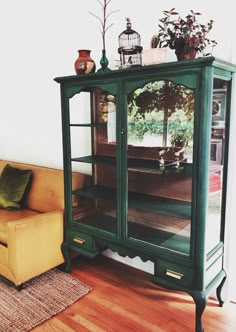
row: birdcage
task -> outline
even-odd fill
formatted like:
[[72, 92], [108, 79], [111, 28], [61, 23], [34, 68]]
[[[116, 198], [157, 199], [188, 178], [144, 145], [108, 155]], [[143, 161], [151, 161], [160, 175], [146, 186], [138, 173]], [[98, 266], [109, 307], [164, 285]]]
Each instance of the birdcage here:
[[133, 66], [141, 66], [142, 64], [142, 52], [141, 39], [140, 34], [135, 31], [131, 29], [131, 23], [129, 18], [126, 18], [126, 30], [125, 30], [118, 36], [119, 46], [118, 51], [120, 55], [120, 68], [125, 68]]

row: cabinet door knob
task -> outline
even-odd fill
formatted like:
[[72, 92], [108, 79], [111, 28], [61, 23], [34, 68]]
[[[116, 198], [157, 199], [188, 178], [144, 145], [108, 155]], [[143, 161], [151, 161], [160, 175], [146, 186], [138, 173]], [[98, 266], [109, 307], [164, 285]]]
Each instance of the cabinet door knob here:
[[123, 136], [125, 133], [125, 129], [121, 129], [121, 135]]

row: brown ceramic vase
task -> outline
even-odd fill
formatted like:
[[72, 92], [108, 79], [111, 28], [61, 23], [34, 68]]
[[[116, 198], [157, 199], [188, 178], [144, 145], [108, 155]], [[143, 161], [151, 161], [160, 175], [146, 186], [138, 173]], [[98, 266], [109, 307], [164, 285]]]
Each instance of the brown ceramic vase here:
[[75, 62], [74, 66], [76, 74], [86, 74], [95, 72], [96, 66], [94, 60], [90, 57], [91, 50], [84, 49], [80, 49], [79, 51], [78, 49], [78, 57]]

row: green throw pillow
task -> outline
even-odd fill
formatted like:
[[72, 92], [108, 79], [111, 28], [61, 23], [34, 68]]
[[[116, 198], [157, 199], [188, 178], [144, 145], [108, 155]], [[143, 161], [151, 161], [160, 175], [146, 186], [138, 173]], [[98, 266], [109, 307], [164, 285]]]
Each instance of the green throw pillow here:
[[22, 170], [11, 166], [11, 165], [7, 164], [4, 168], [1, 175], [0, 180], [0, 208], [13, 209], [20, 209], [23, 198], [29, 186], [32, 174], [32, 170]]

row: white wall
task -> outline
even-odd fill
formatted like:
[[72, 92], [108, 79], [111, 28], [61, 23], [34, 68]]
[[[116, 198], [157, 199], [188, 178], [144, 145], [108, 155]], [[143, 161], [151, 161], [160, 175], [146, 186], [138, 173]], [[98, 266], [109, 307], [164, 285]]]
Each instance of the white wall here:
[[[52, 80], [57, 76], [74, 75], [74, 62], [77, 57], [77, 50], [81, 48], [91, 49], [91, 55], [96, 62], [98, 68], [101, 55], [102, 44], [98, 21], [88, 11], [100, 15], [101, 8], [97, 0], [88, 0], [84, 2], [77, 0], [7, 0], [1, 5], [0, 18], [1, 39], [0, 70], [1, 93], [0, 104], [0, 158], [62, 168], [62, 144], [59, 85]], [[122, 1], [112, 0], [109, 6], [110, 10], [119, 9], [119, 12], [112, 14], [110, 21], [115, 24], [108, 30], [106, 44], [107, 54], [110, 60], [110, 67], [113, 67], [115, 60], [119, 58], [117, 51], [118, 45], [118, 36], [125, 28], [125, 17], [130, 17], [133, 29], [140, 33], [144, 49], [149, 47], [151, 36], [158, 31], [158, 19], [162, 17], [162, 11], [174, 7], [183, 15], [187, 15], [190, 9], [201, 12], [203, 23], [212, 18], [215, 22], [212, 35], [218, 42], [214, 55], [223, 59], [236, 62], [236, 50], [233, 33], [233, 10], [232, 1], [227, 1], [224, 5], [220, 2], [212, 2], [204, 0], [194, 1], [180, 0], [160, 2], [149, 0], [142, 2], [135, 0]], [[141, 264], [141, 268], [150, 270], [150, 264]], [[135, 264], [140, 266], [140, 262], [136, 260]]]
[[[59, 85], [53, 81], [54, 77], [74, 74], [74, 63], [79, 48], [91, 48], [91, 55], [99, 66], [102, 44], [98, 21], [89, 12], [100, 14], [101, 8], [97, 0], [88, 0], [82, 4], [77, 0], [7, 0], [2, 6], [0, 14], [1, 44], [0, 78], [1, 82], [0, 115], [0, 157], [58, 167], [62, 168], [61, 118], [60, 113]], [[153, 0], [149, 0], [144, 3], [138, 3], [134, 0], [124, 1], [112, 0], [109, 6], [111, 10], [120, 10], [111, 16], [110, 21], [115, 24], [107, 31], [107, 54], [110, 59], [110, 67], [114, 66], [114, 60], [119, 58], [117, 51], [118, 45], [118, 36], [125, 28], [125, 17], [131, 18], [134, 29], [141, 34], [143, 48], [149, 47], [151, 35], [158, 30], [158, 20], [162, 15], [162, 11], [174, 7], [182, 14], [187, 14], [190, 8], [204, 13], [203, 17], [204, 23], [211, 18], [215, 20], [214, 34], [219, 44], [215, 50], [215, 55], [232, 61], [233, 53], [232, 48], [233, 36], [229, 25], [233, 23], [228, 18], [233, 11], [227, 7], [217, 3], [212, 4], [202, 0], [197, 3], [184, 0], [178, 0], [173, 2], [158, 3]]]

